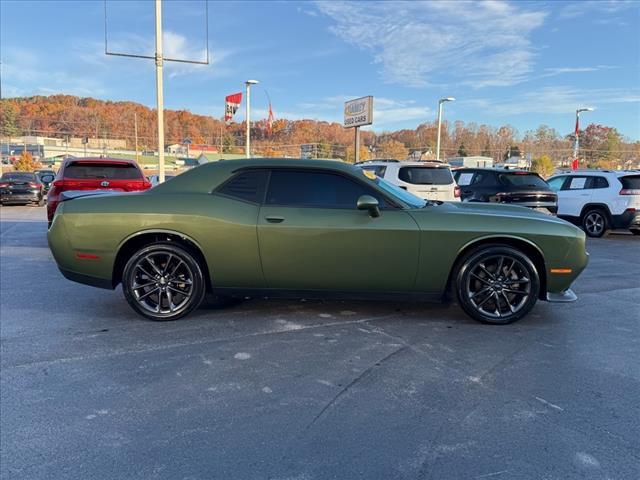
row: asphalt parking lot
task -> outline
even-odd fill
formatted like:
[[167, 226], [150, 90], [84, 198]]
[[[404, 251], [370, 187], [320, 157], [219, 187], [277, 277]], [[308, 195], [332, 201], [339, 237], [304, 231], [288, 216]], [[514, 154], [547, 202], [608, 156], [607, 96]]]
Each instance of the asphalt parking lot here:
[[579, 299], [575, 304], [539, 304], [527, 318], [506, 327], [485, 326], [468, 319], [457, 306], [393, 303], [250, 300], [226, 309], [203, 308], [184, 320], [162, 324], [143, 320], [131, 311], [119, 291], [110, 292], [68, 282], [58, 272], [47, 247], [44, 207], [2, 207], [0, 227], [1, 477], [8, 479], [458, 479], [640, 479], [640, 238], [620, 234], [587, 242], [592, 262], [574, 286]]

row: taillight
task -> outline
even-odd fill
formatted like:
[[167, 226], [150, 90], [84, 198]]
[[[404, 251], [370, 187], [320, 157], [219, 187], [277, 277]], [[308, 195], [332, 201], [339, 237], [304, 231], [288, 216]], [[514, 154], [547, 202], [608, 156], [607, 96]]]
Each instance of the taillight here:
[[9, 186], [9, 183], [3, 183], [5, 182], [1, 183], [0, 184], [0, 188], [5, 188]]
[[622, 195], [640, 195], [640, 189], [624, 189], [624, 188], [620, 190], [619, 194]]
[[461, 188], [459, 186], [455, 186], [454, 189], [454, 197], [456, 198], [460, 198], [461, 194]]
[[63, 188], [64, 186], [64, 180], [54, 180], [52, 184], [52, 185], [56, 187]]
[[38, 188], [38, 189], [42, 188], [42, 185], [40, 184], [30, 182], [29, 185], [29, 187], [34, 188]]

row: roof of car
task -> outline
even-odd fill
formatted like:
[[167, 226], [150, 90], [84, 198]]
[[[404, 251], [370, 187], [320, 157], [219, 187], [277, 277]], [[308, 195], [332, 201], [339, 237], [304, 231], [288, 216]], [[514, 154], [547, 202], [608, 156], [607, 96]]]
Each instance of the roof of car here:
[[577, 170], [563, 170], [555, 172], [552, 176], [567, 175], [597, 175], [610, 174], [618, 176], [632, 175], [640, 173], [640, 171], [636, 170], [611, 170], [589, 169]]
[[511, 168], [493, 167], [462, 167], [456, 169], [456, 172], [467, 170], [471, 170], [476, 171], [476, 170], [496, 172], [499, 173], [506, 173], [529, 174], [537, 174], [536, 172], [520, 169]]
[[210, 162], [191, 169], [179, 175], [170, 182], [166, 182], [153, 189], [154, 193], [175, 192], [187, 189], [191, 191], [209, 191], [221, 181], [240, 169], [255, 168], [313, 168], [337, 170], [353, 174], [363, 171], [352, 164], [333, 160], [321, 160], [282, 158], [253, 158], [249, 159], [235, 159]]
[[447, 163], [436, 161], [408, 161], [386, 160], [371, 160], [364, 162], [359, 162], [355, 164], [356, 166], [381, 165], [385, 165], [391, 163], [400, 167], [409, 166], [411, 167], [415, 166], [419, 167], [442, 168], [451, 168], [451, 166]]
[[99, 162], [109, 163], [136, 164], [135, 160], [131, 159], [124, 158], [106, 157], [73, 157], [65, 159], [65, 163], [78, 162], [94, 162], [101, 163]]

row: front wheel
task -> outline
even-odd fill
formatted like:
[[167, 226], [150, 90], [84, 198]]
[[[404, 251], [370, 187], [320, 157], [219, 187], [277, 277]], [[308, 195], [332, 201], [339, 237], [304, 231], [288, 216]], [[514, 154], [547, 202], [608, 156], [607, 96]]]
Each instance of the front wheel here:
[[525, 316], [533, 307], [538, 299], [540, 286], [539, 274], [533, 262], [521, 251], [505, 245], [488, 245], [467, 255], [458, 265], [454, 279], [454, 286], [460, 306], [470, 316], [481, 323], [496, 324], [509, 324]]
[[141, 315], [152, 320], [159, 321], [175, 320], [186, 315], [195, 309], [201, 304], [205, 294], [205, 281], [201, 266], [191, 253], [181, 247], [169, 242], [160, 242], [143, 248], [135, 253], [126, 264], [123, 274], [123, 291], [126, 299], [132, 308]]
[[586, 212], [583, 217], [582, 222], [582, 226], [585, 232], [589, 237], [598, 238], [603, 236], [608, 228], [608, 220], [604, 211], [599, 209], [594, 209]]

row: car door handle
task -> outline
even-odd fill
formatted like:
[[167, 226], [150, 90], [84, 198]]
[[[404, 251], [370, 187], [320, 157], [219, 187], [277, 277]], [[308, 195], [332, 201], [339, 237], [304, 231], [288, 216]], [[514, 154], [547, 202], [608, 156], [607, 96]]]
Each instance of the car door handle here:
[[273, 223], [281, 223], [284, 221], [284, 217], [276, 216], [265, 216], [265, 220], [268, 222]]

